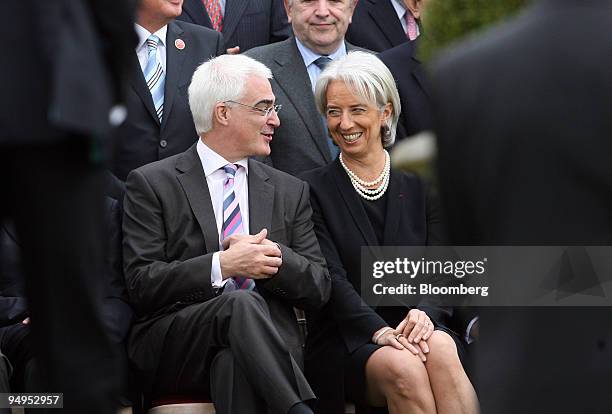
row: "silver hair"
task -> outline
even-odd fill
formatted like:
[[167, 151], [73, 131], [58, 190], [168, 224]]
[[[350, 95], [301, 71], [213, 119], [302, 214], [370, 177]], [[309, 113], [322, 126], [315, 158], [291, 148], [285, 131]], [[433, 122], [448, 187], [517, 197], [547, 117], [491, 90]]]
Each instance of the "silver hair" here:
[[222, 55], [211, 59], [199, 66], [194, 73], [188, 91], [189, 103], [198, 136], [212, 129], [213, 110], [217, 103], [230, 100], [237, 101], [243, 97], [248, 76], [256, 76], [271, 80], [272, 74], [269, 68], [263, 64], [245, 55]]
[[343, 81], [352, 93], [366, 102], [382, 110], [386, 104], [392, 103], [392, 115], [381, 133], [383, 146], [388, 147], [394, 144], [396, 134], [398, 118], [401, 111], [401, 105], [395, 81], [391, 73], [384, 63], [373, 54], [360, 51], [354, 51], [341, 58], [335, 60], [328, 65], [318, 78], [315, 90], [315, 100], [318, 109], [322, 114], [326, 114], [327, 104], [327, 90], [331, 82], [335, 80]]

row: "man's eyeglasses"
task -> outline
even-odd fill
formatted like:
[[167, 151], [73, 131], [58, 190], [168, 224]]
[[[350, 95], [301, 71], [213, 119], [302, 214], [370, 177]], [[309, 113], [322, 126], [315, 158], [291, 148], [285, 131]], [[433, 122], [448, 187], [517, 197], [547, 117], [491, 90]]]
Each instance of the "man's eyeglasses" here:
[[225, 103], [232, 103], [245, 107], [247, 107], [257, 112], [266, 117], [269, 117], [273, 111], [277, 113], [282, 109], [282, 105], [274, 105], [267, 108], [259, 108], [255, 106], [248, 105], [238, 102], [230, 100], [226, 101], [223, 102]]

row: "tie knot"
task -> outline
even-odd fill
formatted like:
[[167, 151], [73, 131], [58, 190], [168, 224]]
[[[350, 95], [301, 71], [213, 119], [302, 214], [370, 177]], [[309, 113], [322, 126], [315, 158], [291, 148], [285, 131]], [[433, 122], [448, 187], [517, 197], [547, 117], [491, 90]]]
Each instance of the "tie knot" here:
[[326, 56], [322, 56], [315, 60], [314, 63], [319, 69], [324, 70], [327, 66], [332, 60], [332, 59]]
[[159, 37], [153, 34], [147, 38], [146, 42], [149, 52], [156, 50], [160, 41]]
[[224, 166], [223, 169], [229, 178], [234, 178], [236, 172], [238, 168], [238, 166], [234, 164], [228, 164]]

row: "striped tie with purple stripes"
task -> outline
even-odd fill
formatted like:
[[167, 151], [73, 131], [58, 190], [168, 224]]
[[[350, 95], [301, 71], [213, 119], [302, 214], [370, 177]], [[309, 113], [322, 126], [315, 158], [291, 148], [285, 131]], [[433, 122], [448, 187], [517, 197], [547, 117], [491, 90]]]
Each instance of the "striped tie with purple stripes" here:
[[[236, 172], [239, 166], [234, 164], [228, 164], [223, 167], [227, 177], [224, 183], [223, 200], [223, 213], [222, 240], [233, 234], [243, 234], [244, 232], [239, 203], [234, 191], [234, 181]], [[253, 290], [255, 287], [255, 283], [253, 279], [244, 277], [237, 276], [228, 280], [223, 291], [227, 292], [239, 289]]]

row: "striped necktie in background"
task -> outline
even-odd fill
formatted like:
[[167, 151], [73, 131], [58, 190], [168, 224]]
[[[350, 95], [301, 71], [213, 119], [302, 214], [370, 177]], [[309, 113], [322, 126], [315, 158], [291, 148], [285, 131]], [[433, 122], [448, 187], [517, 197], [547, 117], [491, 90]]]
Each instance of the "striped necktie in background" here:
[[[228, 164], [222, 168], [226, 174], [226, 179], [224, 183], [223, 200], [223, 213], [222, 240], [233, 234], [244, 234], [239, 203], [234, 191], [234, 181], [236, 172], [239, 166], [234, 164]], [[236, 276], [228, 280], [224, 288], [224, 293], [240, 289], [252, 290], [256, 287], [253, 279], [249, 278]]]
[[417, 24], [416, 20], [410, 11], [406, 11], [405, 16], [406, 21], [407, 25], [407, 29], [406, 34], [410, 41], [414, 41], [418, 36]]
[[212, 24], [213, 29], [221, 33], [223, 26], [223, 17], [221, 7], [219, 0], [204, 0], [204, 4], [207, 12]]
[[150, 90], [156, 112], [160, 121], [162, 121], [164, 98], [165, 74], [162, 67], [160, 59], [158, 57], [157, 51], [160, 40], [156, 35], [151, 35], [146, 41], [148, 52], [147, 61], [144, 70], [144, 74], [148, 89]]

